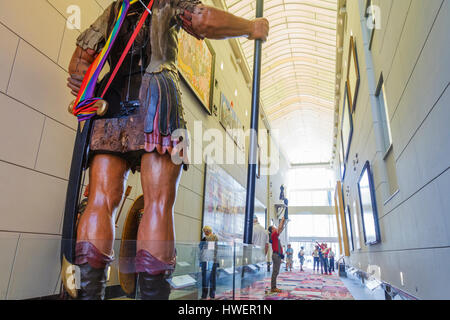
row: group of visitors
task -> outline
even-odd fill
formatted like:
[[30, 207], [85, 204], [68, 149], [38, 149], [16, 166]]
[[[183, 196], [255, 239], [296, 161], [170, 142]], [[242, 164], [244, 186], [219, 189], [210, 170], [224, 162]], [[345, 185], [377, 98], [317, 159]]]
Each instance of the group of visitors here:
[[312, 255], [314, 263], [313, 264], [313, 272], [317, 271], [318, 273], [320, 268], [321, 274], [327, 274], [331, 275], [335, 270], [334, 267], [334, 259], [335, 255], [331, 248], [328, 248], [326, 243], [318, 244], [318, 242]]
[[[270, 226], [267, 231], [260, 225], [255, 215], [253, 229], [254, 229], [253, 238], [253, 244], [261, 249], [261, 254], [267, 255], [270, 242], [272, 249], [272, 258], [273, 266], [270, 293], [277, 293], [281, 292], [276, 285], [277, 279], [282, 261], [286, 260], [286, 270], [292, 272], [293, 264], [294, 251], [290, 243], [284, 251], [279, 237], [285, 227], [286, 219], [283, 217], [278, 227]], [[200, 245], [200, 251], [202, 275], [202, 299], [206, 299], [209, 290], [209, 294], [211, 299], [215, 298], [216, 276], [218, 266], [217, 259], [217, 244], [218, 238], [212, 231], [210, 227], [206, 226], [203, 228], [204, 236]], [[334, 272], [334, 260], [335, 254], [332, 249], [328, 247], [326, 243], [317, 244], [312, 254], [314, 262], [313, 267], [313, 272], [318, 272], [320, 267], [321, 274], [330, 275]], [[300, 272], [304, 271], [303, 267], [305, 260], [305, 251], [303, 246], [298, 253], [298, 257], [300, 264]]]
[[[204, 226], [202, 230], [204, 235], [199, 245], [199, 250], [200, 264], [202, 275], [202, 292], [201, 299], [203, 300], [207, 299], [209, 293], [210, 299], [215, 299], [216, 284], [217, 270], [219, 266], [218, 259], [218, 243], [219, 239], [210, 226]], [[269, 243], [272, 243], [273, 255], [275, 256], [274, 261], [274, 273], [273, 278], [275, 278], [273, 288], [276, 289], [276, 277], [278, 274], [283, 254], [283, 248], [278, 240], [278, 236], [283, 230], [284, 221], [279, 228], [269, 229], [270, 233], [259, 223], [257, 216], [254, 216], [253, 223], [253, 232], [252, 241], [253, 245], [261, 249], [260, 254], [266, 256], [269, 248]]]
[[[290, 244], [288, 244], [286, 251], [286, 271], [288, 271], [292, 272], [293, 266], [293, 261], [294, 251]], [[305, 260], [305, 256], [304, 247], [301, 247], [301, 249], [298, 254], [298, 256], [300, 264], [300, 271], [303, 272], [303, 265]]]

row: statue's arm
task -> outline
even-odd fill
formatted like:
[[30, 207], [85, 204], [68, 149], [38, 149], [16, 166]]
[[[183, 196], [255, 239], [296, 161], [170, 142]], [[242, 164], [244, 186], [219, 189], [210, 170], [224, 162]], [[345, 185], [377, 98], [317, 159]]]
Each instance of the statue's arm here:
[[278, 228], [278, 232], [279, 236], [284, 230], [285, 224], [285, 217], [283, 217]]
[[71, 93], [76, 96], [79, 91], [85, 74], [90, 66], [94, 61], [97, 55], [101, 50], [105, 43], [105, 40], [108, 35], [108, 30], [114, 21], [120, 3], [116, 1], [110, 4], [100, 16], [94, 21], [92, 25], [81, 33], [77, 39], [76, 44], [76, 48], [69, 64], [69, 76], [67, 86], [72, 90]]
[[92, 63], [93, 63], [97, 54], [94, 50], [90, 49], [83, 50], [81, 47], [77, 46], [69, 64], [69, 76], [67, 86], [72, 90], [71, 93], [75, 96], [77, 96], [83, 81], [84, 76]]
[[183, 28], [192, 34], [196, 35], [199, 38], [222, 39], [244, 36], [248, 37], [250, 40], [259, 39], [264, 41], [267, 39], [269, 28], [268, 20], [264, 18], [259, 18], [252, 20], [241, 18], [222, 10], [201, 4], [195, 6], [193, 11], [187, 10], [186, 9], [180, 17], [183, 22]]

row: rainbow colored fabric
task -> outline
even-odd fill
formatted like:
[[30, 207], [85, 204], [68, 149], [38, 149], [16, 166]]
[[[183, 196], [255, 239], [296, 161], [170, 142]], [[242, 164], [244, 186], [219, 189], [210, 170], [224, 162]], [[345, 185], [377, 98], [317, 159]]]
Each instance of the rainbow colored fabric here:
[[128, 10], [131, 4], [137, 2], [137, 0], [123, 0], [115, 25], [105, 45], [89, 68], [84, 78], [77, 98], [74, 103], [73, 114], [77, 117], [79, 122], [90, 119], [96, 115], [96, 110], [93, 106], [96, 102], [102, 98], [94, 97], [94, 93], [98, 78], [107, 60], [110, 51], [117, 37], [123, 23], [127, 15]]

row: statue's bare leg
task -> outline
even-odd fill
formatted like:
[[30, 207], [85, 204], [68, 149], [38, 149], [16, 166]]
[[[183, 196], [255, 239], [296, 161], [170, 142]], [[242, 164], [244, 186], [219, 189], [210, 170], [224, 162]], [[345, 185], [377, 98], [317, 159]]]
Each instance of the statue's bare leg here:
[[90, 187], [87, 206], [79, 221], [77, 233], [76, 256], [75, 263], [80, 267], [81, 273], [81, 289], [79, 292], [80, 299], [103, 299], [106, 282], [107, 267], [111, 262], [113, 258], [113, 246], [115, 231], [115, 227], [114, 220], [115, 212], [121, 200], [124, 190], [124, 184], [128, 175], [127, 163], [124, 159], [113, 155], [99, 154], [94, 156], [90, 166], [89, 179]]
[[140, 223], [138, 234], [136, 265], [136, 270], [139, 274], [142, 299], [168, 299], [170, 292], [170, 287], [165, 278], [175, 268], [175, 241], [174, 218], [174, 206], [181, 174], [181, 165], [177, 165], [173, 163], [169, 154], [160, 155], [158, 152], [146, 153], [142, 158], [141, 165], [141, 177], [145, 203], [144, 214]]

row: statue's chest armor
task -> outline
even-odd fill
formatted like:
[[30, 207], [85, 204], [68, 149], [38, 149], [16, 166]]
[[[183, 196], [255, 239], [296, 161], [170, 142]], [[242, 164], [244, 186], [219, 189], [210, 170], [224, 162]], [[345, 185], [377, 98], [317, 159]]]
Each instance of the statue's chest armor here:
[[[123, 62], [109, 88], [104, 98], [109, 104], [109, 108], [105, 118], [115, 118], [129, 115], [135, 113], [138, 106], [137, 103], [139, 99], [139, 93], [142, 77], [149, 62], [151, 57], [150, 30], [151, 17], [148, 17], [140, 31], [130, 50], [127, 54]], [[125, 20], [114, 44], [108, 56], [108, 62], [110, 70], [101, 81], [97, 87], [97, 93], [102, 92], [110, 78], [112, 72], [119, 61], [139, 21], [141, 14], [134, 12], [130, 12]]]

